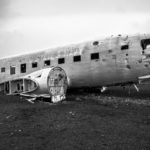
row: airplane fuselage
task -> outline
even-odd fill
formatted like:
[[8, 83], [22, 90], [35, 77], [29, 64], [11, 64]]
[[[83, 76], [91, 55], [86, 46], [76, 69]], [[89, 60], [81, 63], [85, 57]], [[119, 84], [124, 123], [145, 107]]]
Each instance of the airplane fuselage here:
[[23, 55], [1, 59], [0, 60], [0, 83], [19, 78], [26, 75], [38, 70], [52, 66], [59, 66], [64, 69], [67, 75], [70, 88], [87, 87], [97, 87], [115, 85], [124, 84], [132, 82], [138, 82], [138, 77], [150, 74], [150, 66], [147, 55], [145, 55], [145, 49], [141, 42], [144, 39], [150, 39], [150, 35], [146, 34], [147, 35], [141, 34], [140, 35], [128, 36], [119, 36], [102, 39], [69, 46], [57, 48], [50, 49], [30, 54]]

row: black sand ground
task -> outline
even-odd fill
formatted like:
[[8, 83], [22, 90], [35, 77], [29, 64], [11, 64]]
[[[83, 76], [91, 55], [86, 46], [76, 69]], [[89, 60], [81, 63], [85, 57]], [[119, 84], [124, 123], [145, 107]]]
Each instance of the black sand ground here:
[[41, 102], [33, 104], [30, 103], [25, 100], [18, 97], [8, 96], [0, 96], [0, 150], [46, 150], [48, 149], [53, 150], [107, 150], [150, 150], [150, 102], [149, 98], [141, 98], [139, 99], [136, 97], [121, 96], [105, 94], [100, 96], [96, 94], [86, 94], [81, 95], [74, 95], [70, 94], [65, 102], [57, 104], [50, 104]]

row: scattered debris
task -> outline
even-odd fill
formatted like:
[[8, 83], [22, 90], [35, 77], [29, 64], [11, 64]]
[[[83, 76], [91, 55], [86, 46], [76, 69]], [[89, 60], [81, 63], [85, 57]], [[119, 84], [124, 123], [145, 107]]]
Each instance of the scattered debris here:
[[65, 95], [55, 95], [57, 96], [52, 96], [51, 98], [51, 102], [56, 103], [57, 103], [65, 99], [66, 98]]
[[82, 99], [78, 97], [74, 100], [78, 101], [82, 101]]
[[105, 90], [106, 92], [107, 87], [102, 86], [104, 87], [101, 88], [101, 89], [102, 94]]
[[27, 101], [33, 104], [35, 102], [36, 98], [29, 98], [31, 99], [26, 99]]
[[70, 111], [69, 114], [73, 116], [75, 115], [75, 113]]
[[7, 118], [5, 119], [8, 119], [12, 116], [10, 115], [5, 117]]

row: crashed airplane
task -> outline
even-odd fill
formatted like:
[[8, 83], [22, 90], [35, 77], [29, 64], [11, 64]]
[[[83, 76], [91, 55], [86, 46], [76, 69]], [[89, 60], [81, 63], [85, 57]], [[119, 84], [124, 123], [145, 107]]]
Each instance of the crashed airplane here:
[[149, 80], [150, 78], [150, 34], [139, 34], [130, 36], [124, 35], [113, 36], [103, 39], [91, 41], [74, 45], [50, 49], [38, 52], [11, 57], [0, 59], [0, 93], [10, 95], [21, 95], [34, 98], [39, 97], [50, 97], [53, 102], [57, 102], [65, 99], [67, 88], [86, 88], [88, 87], [101, 88], [102, 92], [106, 87], [113, 86], [124, 86], [133, 84], [137, 89], [136, 85]]

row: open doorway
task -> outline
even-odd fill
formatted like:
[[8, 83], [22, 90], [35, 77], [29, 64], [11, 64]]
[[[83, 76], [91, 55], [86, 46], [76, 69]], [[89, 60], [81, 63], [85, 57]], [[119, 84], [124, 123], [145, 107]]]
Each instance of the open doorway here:
[[10, 88], [9, 82], [5, 82], [5, 93], [8, 94], [9, 94]]

